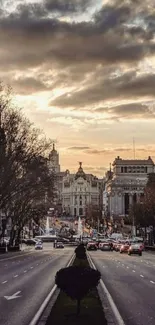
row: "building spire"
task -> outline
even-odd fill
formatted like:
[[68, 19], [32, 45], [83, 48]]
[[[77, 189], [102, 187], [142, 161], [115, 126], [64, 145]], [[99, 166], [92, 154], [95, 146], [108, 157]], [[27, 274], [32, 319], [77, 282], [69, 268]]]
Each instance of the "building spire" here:
[[79, 165], [81, 169], [82, 167], [82, 162], [79, 162]]

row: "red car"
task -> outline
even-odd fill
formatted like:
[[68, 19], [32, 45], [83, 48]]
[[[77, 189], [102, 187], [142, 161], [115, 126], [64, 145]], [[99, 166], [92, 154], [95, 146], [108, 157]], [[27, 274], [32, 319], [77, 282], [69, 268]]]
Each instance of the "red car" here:
[[123, 244], [122, 245], [120, 248], [120, 253], [128, 253], [129, 248], [130, 246], [128, 242], [127, 242]]
[[124, 241], [119, 241], [118, 243], [114, 245], [114, 250], [118, 252], [118, 250], [119, 252], [121, 247], [124, 243]]

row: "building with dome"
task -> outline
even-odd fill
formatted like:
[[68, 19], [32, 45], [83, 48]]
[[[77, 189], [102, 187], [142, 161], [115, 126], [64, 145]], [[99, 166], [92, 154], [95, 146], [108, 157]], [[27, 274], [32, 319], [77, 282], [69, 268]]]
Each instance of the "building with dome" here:
[[78, 216], [85, 216], [86, 208], [91, 205], [94, 207], [98, 207], [102, 200], [101, 190], [102, 186], [102, 180], [100, 180], [95, 176], [91, 174], [86, 174], [83, 169], [82, 162], [79, 162], [79, 168], [75, 174], [71, 173], [68, 169], [65, 171], [61, 171], [59, 160], [59, 154], [55, 147], [55, 145], [53, 142], [53, 147], [49, 155], [48, 163], [49, 169], [54, 175], [55, 181], [55, 198], [53, 203], [59, 215], [63, 213], [68, 215], [77, 217]]
[[79, 167], [76, 173], [77, 174], [70, 174], [69, 170], [67, 170], [65, 176], [63, 177], [62, 198], [62, 203], [63, 211], [70, 215], [75, 216], [82, 216], [84, 217], [86, 213], [86, 208], [90, 205], [95, 206], [99, 206], [100, 190], [99, 182], [98, 178], [91, 174], [86, 174], [83, 169], [82, 166], [82, 162], [79, 162]]

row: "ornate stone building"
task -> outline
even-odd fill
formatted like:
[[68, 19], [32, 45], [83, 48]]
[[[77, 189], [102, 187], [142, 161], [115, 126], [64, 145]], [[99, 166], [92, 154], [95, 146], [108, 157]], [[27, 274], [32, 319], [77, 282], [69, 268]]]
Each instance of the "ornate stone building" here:
[[54, 174], [55, 180], [55, 192], [56, 196], [53, 205], [55, 206], [59, 213], [65, 213], [71, 216], [85, 216], [86, 208], [88, 206], [91, 204], [93, 206], [97, 206], [101, 205], [101, 199], [102, 195], [101, 194], [103, 190], [102, 187], [102, 179], [99, 180], [98, 178], [91, 174], [86, 174], [83, 170], [81, 161], [79, 164], [80, 165], [76, 174], [71, 174], [69, 170], [63, 172], [60, 170], [59, 155], [53, 143], [53, 148], [49, 156], [48, 162], [49, 170]]
[[99, 205], [99, 197], [100, 193], [99, 184], [98, 178], [90, 174], [86, 174], [83, 170], [82, 165], [82, 161], [78, 164], [80, 165], [76, 174], [70, 174], [69, 170], [66, 171], [66, 174], [63, 178], [62, 198], [62, 202], [63, 210], [73, 216], [85, 216], [86, 211], [86, 207], [91, 204], [95, 206]]
[[147, 181], [149, 173], [154, 173], [154, 163], [150, 156], [145, 160], [127, 160], [123, 159], [118, 156], [113, 163], [113, 171], [110, 170], [106, 175], [106, 180], [105, 187], [103, 193], [103, 215], [116, 216], [123, 216], [128, 215], [129, 211], [129, 207], [135, 202], [139, 202], [142, 198]]

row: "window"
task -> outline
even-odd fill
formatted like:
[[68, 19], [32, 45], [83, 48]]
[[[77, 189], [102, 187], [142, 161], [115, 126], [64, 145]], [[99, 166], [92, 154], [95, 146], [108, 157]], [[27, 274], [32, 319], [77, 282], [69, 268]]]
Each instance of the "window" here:
[[127, 167], [124, 167], [124, 172], [127, 173]]
[[123, 173], [123, 167], [121, 167], [121, 173]]
[[83, 208], [79, 208], [79, 215], [82, 216], [83, 214]]
[[145, 167], [145, 173], [149, 172], [147, 171], [147, 167]]

